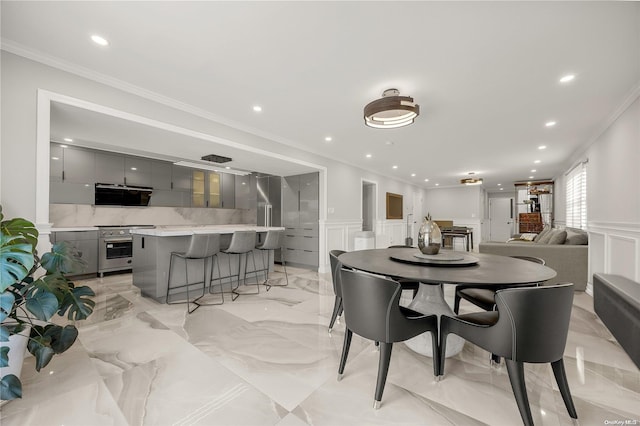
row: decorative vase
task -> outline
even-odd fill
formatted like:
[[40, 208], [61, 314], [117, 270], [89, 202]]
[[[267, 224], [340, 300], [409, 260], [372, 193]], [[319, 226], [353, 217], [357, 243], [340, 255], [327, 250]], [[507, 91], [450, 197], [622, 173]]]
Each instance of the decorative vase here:
[[441, 246], [442, 240], [441, 232], [437, 224], [431, 220], [431, 216], [428, 214], [425, 218], [420, 228], [418, 236], [418, 247], [423, 254], [432, 255], [438, 254]]

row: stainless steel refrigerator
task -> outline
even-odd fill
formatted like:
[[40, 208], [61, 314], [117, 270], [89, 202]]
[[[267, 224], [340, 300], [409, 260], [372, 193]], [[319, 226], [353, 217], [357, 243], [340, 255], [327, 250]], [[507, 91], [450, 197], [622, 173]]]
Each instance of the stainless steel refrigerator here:
[[[282, 182], [282, 178], [278, 176], [271, 176], [266, 175], [262, 176], [257, 176], [257, 226], [282, 226], [282, 193], [281, 188]], [[281, 256], [280, 250], [275, 250], [275, 261], [280, 262]]]

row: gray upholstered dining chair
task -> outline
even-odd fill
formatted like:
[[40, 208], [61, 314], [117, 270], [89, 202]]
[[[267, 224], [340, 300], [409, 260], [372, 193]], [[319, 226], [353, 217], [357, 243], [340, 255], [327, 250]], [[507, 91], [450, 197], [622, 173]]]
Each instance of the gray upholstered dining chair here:
[[[342, 355], [338, 372], [338, 380], [342, 379], [353, 333], [379, 343], [380, 348], [379, 363], [374, 402], [374, 409], [380, 406], [388, 372], [393, 343], [404, 341], [426, 332], [431, 332], [433, 348], [437, 348], [438, 320], [436, 315], [424, 315], [399, 305], [402, 288], [399, 282], [380, 276], [349, 270], [343, 268], [339, 271], [345, 322], [346, 326]], [[440, 353], [434, 349], [433, 360], [434, 377], [438, 377]]]
[[333, 286], [335, 297], [333, 311], [328, 330], [330, 334], [337, 318], [341, 315], [343, 311], [341, 287], [340, 286], [340, 270], [342, 266], [337, 257], [346, 252], [345, 251], [339, 250], [331, 250], [329, 254], [330, 260], [332, 279]]
[[[202, 303], [198, 301], [205, 295], [205, 287], [211, 288], [211, 282], [213, 279], [214, 257], [218, 266], [218, 274], [220, 270], [218, 258], [218, 254], [220, 251], [220, 234], [192, 234], [189, 246], [186, 252], [171, 252], [170, 259], [167, 283], [166, 302], [168, 304], [183, 303], [182, 300], [176, 301], [171, 301], [172, 292], [177, 295], [176, 289], [181, 293], [186, 291], [186, 301], [188, 313], [192, 313], [199, 307], [205, 305], [218, 305], [224, 303], [224, 295], [221, 291], [222, 301], [215, 303]], [[203, 281], [190, 282], [188, 273], [189, 269], [189, 262], [200, 260], [203, 262]], [[174, 259], [184, 259], [184, 265], [185, 281], [176, 285], [172, 278]], [[190, 300], [190, 288], [202, 284], [202, 294], [194, 299]], [[196, 306], [192, 309], [189, 307], [192, 303]], [[208, 261], [211, 260], [210, 268], [208, 268]]]
[[[461, 299], [463, 299], [487, 311], [493, 310], [495, 306], [495, 293], [497, 289], [505, 288], [507, 286], [487, 288], [482, 288], [466, 285], [458, 285], [455, 290], [454, 311], [458, 315]], [[529, 256], [510, 256], [510, 257], [545, 265], [545, 261], [541, 258]], [[533, 285], [538, 285], [534, 283]]]
[[524, 363], [550, 363], [561, 394], [568, 412], [573, 419], [577, 419], [577, 414], [571, 396], [563, 362], [563, 355], [566, 343], [572, 306], [574, 284], [562, 284], [553, 286], [514, 288], [499, 290], [495, 293], [496, 310], [466, 314], [455, 317], [440, 316], [440, 376], [444, 375], [446, 341], [448, 334], [455, 334], [476, 345], [492, 353], [505, 358], [508, 374], [521, 417], [525, 425], [534, 425], [525, 384]]

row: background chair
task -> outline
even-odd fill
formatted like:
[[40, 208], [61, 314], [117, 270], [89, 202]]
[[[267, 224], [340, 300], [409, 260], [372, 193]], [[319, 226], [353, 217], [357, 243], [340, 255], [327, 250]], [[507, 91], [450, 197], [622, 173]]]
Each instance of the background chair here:
[[[393, 343], [404, 341], [426, 332], [430, 332], [433, 340], [433, 347], [437, 349], [438, 321], [436, 315], [424, 315], [398, 305], [402, 289], [398, 282], [384, 277], [343, 269], [339, 270], [346, 328], [342, 354], [338, 374], [338, 381], [342, 378], [348, 354], [353, 333], [380, 343], [380, 355], [374, 403], [374, 408], [379, 408], [384, 389], [389, 366]], [[434, 376], [438, 377], [439, 367], [439, 352], [434, 349], [433, 360]]]
[[[170, 261], [168, 275], [166, 299], [167, 304], [183, 303], [181, 301], [175, 302], [170, 301], [171, 292], [179, 289], [185, 289], [186, 293], [186, 301], [188, 313], [191, 313], [201, 306], [206, 305], [218, 305], [224, 303], [224, 294], [221, 292], [222, 300], [218, 303], [201, 303], [197, 302], [205, 295], [205, 287], [211, 285], [214, 264], [213, 263], [213, 257], [218, 261], [217, 255], [220, 251], [220, 234], [192, 234], [189, 247], [186, 252], [172, 252], [170, 256]], [[179, 258], [184, 260], [185, 282], [182, 284], [172, 286], [172, 267], [174, 262], [174, 258]], [[190, 283], [188, 273], [189, 262], [194, 260], [202, 260], [204, 265], [203, 270], [203, 281]], [[202, 283], [202, 294], [192, 301], [190, 300], [189, 289], [195, 285]], [[211, 259], [211, 265], [210, 272], [207, 279], [208, 259]], [[190, 309], [191, 302], [196, 305], [193, 309]], [[219, 262], [215, 262], [218, 264], [218, 271], [220, 271]]]
[[[263, 261], [264, 269], [257, 270], [257, 272], [265, 272], [265, 280], [263, 284], [266, 286], [267, 292], [273, 286], [288, 286], [288, 276], [286, 268], [285, 251], [281, 249], [281, 260], [284, 270], [286, 282], [285, 284], [268, 284], [269, 276], [270, 252], [279, 249], [283, 248], [282, 240], [283, 234], [283, 230], [268, 230], [264, 242], [255, 246], [256, 250], [261, 250], [263, 254]], [[266, 261], [264, 255], [266, 253]]]
[[337, 318], [341, 315], [343, 311], [341, 287], [339, 282], [340, 278], [340, 270], [343, 266], [337, 257], [346, 252], [345, 251], [339, 250], [333, 250], [329, 252], [331, 268], [332, 280], [335, 297], [334, 306], [328, 330], [330, 334]]
[[566, 343], [572, 306], [574, 287], [572, 283], [563, 285], [504, 289], [497, 291], [495, 297], [497, 311], [473, 313], [454, 317], [440, 316], [440, 375], [444, 374], [446, 343], [447, 336], [453, 333], [492, 353], [505, 358], [509, 377], [516, 401], [523, 421], [525, 425], [533, 425], [533, 421], [527, 395], [524, 374], [524, 362], [535, 363], [551, 363], [555, 378], [569, 415], [574, 419], [578, 418], [571, 396], [562, 358]]
[[[455, 290], [454, 311], [458, 315], [461, 298], [487, 311], [493, 310], [495, 305], [495, 292], [499, 289], [506, 288], [506, 286], [487, 288], [481, 288], [463, 285], [458, 285]], [[520, 259], [540, 264], [545, 266], [545, 261], [541, 258], [526, 256], [509, 256], [511, 257]]]

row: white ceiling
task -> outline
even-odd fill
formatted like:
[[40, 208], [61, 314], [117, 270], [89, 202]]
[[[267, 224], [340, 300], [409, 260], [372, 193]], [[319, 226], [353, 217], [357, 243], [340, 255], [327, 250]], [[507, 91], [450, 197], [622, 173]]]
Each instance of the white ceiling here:
[[[429, 187], [455, 185], [469, 170], [484, 178], [487, 191], [533, 175], [539, 180], [560, 174], [569, 156], [600, 133], [612, 115], [640, 83], [640, 2], [173, 2], [1, 2], [3, 48], [14, 52], [27, 50], [83, 67], [200, 109], [227, 124], [326, 156]], [[391, 86], [416, 99], [422, 112], [413, 126], [389, 131], [365, 127], [361, 108]], [[111, 41], [107, 48], [96, 47], [88, 38], [97, 33]], [[557, 81], [568, 72], [577, 75], [574, 81], [564, 86]], [[262, 113], [253, 112], [252, 105], [262, 105]], [[543, 126], [549, 120], [558, 121], [553, 128]], [[539, 144], [549, 148], [539, 152]]]

